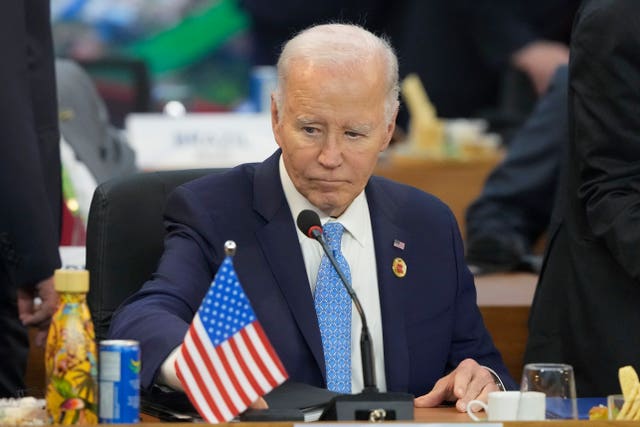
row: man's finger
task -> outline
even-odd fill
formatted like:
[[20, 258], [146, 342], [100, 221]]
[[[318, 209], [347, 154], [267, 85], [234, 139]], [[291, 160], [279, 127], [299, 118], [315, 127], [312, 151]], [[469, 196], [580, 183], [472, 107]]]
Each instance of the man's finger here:
[[37, 310], [33, 313], [21, 316], [21, 320], [25, 326], [37, 326], [45, 321], [51, 317], [51, 314], [46, 312], [42, 310]]
[[488, 393], [492, 391], [498, 391], [499, 389], [497, 385], [491, 380], [487, 381], [481, 380], [475, 380], [470, 383], [464, 396], [457, 401], [456, 406], [459, 410], [466, 410], [467, 405], [469, 401], [476, 400], [481, 400], [486, 402], [488, 398]]
[[29, 293], [22, 289], [18, 289], [17, 294], [17, 299], [18, 311], [20, 320], [24, 323], [24, 317], [29, 315], [33, 312], [34, 308], [33, 295]]
[[249, 404], [249, 408], [254, 409], [268, 409], [268, 405], [264, 398], [260, 397], [250, 405]]
[[469, 385], [473, 378], [474, 369], [478, 366], [476, 362], [470, 359], [466, 359], [460, 363], [454, 372], [455, 372], [453, 387], [453, 393], [458, 399], [463, 397], [467, 392]]
[[36, 333], [34, 338], [34, 342], [36, 346], [41, 348], [45, 346], [48, 333], [48, 329], [44, 330], [40, 330]]
[[414, 399], [414, 407], [434, 407], [447, 400], [450, 400], [452, 396], [450, 386], [451, 376], [446, 376], [438, 381], [430, 392], [418, 397]]
[[434, 407], [440, 404], [444, 400], [441, 396], [443, 395], [439, 391], [433, 390], [428, 393], [418, 397], [414, 399], [414, 406], [423, 408]]
[[[486, 394], [483, 399], [483, 392], [485, 395], [488, 391], [499, 390], [493, 379], [493, 377], [489, 371], [476, 363], [474, 362], [467, 365], [463, 371], [465, 376], [470, 372], [470, 376], [467, 379], [464, 393], [461, 396], [456, 394], [459, 399], [455, 406], [460, 410], [466, 410], [467, 403], [474, 399], [486, 400]], [[458, 379], [456, 377], [456, 385]], [[467, 367], [470, 371], [467, 371]]]

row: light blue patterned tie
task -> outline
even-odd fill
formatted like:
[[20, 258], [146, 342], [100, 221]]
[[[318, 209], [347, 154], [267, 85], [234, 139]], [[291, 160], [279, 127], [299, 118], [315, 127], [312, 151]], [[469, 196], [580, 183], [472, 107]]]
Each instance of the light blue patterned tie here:
[[[326, 367], [327, 387], [330, 390], [343, 393], [351, 393], [351, 300], [338, 275], [325, 254], [319, 268], [314, 297], [314, 301], [322, 339]], [[324, 225], [324, 235], [328, 245], [341, 269], [350, 283], [351, 277], [349, 266], [341, 251], [341, 240], [344, 229], [343, 225], [335, 222]]]

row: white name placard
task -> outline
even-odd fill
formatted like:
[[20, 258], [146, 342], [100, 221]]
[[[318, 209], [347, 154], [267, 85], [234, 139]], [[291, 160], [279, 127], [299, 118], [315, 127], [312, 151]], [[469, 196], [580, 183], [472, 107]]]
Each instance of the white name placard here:
[[192, 113], [177, 117], [173, 117], [162, 114], [135, 114], [128, 115], [126, 122], [126, 130], [129, 141], [136, 153], [136, 161], [139, 168], [143, 170], [183, 169], [196, 168], [221, 168], [232, 167], [242, 163], [263, 161], [278, 148], [272, 133], [270, 114], [238, 113]]

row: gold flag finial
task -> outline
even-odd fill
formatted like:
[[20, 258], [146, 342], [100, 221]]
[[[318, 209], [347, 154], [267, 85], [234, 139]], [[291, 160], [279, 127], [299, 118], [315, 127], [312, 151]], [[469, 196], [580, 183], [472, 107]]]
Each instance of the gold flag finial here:
[[224, 246], [225, 254], [228, 256], [234, 256], [237, 248], [235, 241], [231, 240], [229, 240], [225, 242]]

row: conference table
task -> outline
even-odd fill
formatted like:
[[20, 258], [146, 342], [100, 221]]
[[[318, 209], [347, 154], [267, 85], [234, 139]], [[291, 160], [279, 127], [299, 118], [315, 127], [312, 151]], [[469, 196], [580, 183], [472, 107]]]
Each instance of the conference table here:
[[[413, 422], [425, 422], [429, 423], [450, 422], [471, 422], [469, 416], [465, 413], [458, 412], [454, 407], [437, 407], [435, 408], [416, 408], [414, 413], [415, 419]], [[245, 425], [249, 426], [274, 427], [288, 427], [293, 425], [293, 422], [268, 422], [252, 423], [242, 422], [238, 423], [234, 422], [232, 426], [240, 426]], [[141, 414], [141, 421], [143, 425], [162, 422], [158, 418], [145, 414]], [[170, 424], [174, 425], [177, 423], [172, 423]], [[178, 423], [179, 425], [184, 423]]]
[[[415, 424], [422, 423], [474, 423], [467, 414], [459, 412], [454, 407], [438, 407], [434, 408], [415, 408], [414, 414], [415, 420], [406, 422]], [[555, 427], [598, 427], [615, 425], [619, 426], [621, 422], [619, 421], [595, 420], [591, 421], [581, 420], [556, 420], [548, 421], [509, 421], [500, 423], [507, 427], [549, 427], [550, 422]], [[301, 422], [261, 422], [259, 423], [236, 422], [228, 424], [239, 427], [291, 427], [295, 424], [301, 424]], [[160, 421], [156, 418], [143, 414], [141, 418], [142, 423], [135, 425], [143, 427], [159, 423]], [[191, 425], [191, 423], [171, 423], [177, 427]], [[335, 425], [344, 424], [337, 422], [331, 422], [330, 424]], [[349, 422], [352, 426], [353, 423], [364, 424], [364, 422]], [[403, 421], [398, 421], [394, 424], [401, 423]], [[308, 423], [312, 425], [317, 423]], [[324, 424], [326, 422], [318, 422]]]

